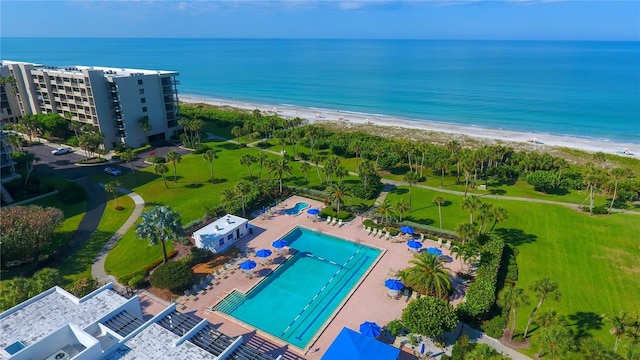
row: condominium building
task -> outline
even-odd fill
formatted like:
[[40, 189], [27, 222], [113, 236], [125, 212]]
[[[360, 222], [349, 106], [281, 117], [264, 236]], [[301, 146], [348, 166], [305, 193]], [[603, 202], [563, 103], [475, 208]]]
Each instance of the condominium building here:
[[[136, 296], [128, 299], [115, 292], [110, 283], [91, 293], [80, 298], [56, 286], [0, 314], [0, 359], [24, 360], [31, 359], [56, 360], [74, 359], [79, 360], [148, 360], [175, 359], [203, 360], [208, 359], [265, 360], [275, 359], [245, 343], [242, 336], [232, 337], [218, 331], [215, 326], [205, 319], [177, 311], [174, 303], [153, 316], [143, 314], [140, 299]], [[280, 355], [276, 360], [283, 359]]]
[[[14, 79], [13, 91], [7, 94], [7, 106], [14, 102], [11, 112], [19, 111], [20, 116], [41, 113], [56, 113], [72, 121], [77, 121], [95, 126], [104, 136], [104, 149], [111, 149], [121, 144], [131, 147], [138, 147], [151, 141], [169, 138], [178, 129], [179, 111], [178, 102], [177, 79], [179, 72], [88, 66], [54, 67], [37, 64], [11, 61], [1, 61], [0, 66], [2, 74], [7, 73]], [[149, 127], [141, 126], [148, 123]]]
[[7, 144], [8, 133], [4, 131], [0, 131], [0, 196], [5, 205], [13, 202], [13, 199], [9, 193], [4, 187], [3, 183], [11, 181], [21, 177], [15, 170], [16, 162], [12, 158], [11, 154], [12, 148]]

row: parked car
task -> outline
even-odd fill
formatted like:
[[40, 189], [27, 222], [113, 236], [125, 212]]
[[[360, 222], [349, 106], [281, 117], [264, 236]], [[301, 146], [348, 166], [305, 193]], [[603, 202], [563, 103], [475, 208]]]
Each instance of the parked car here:
[[65, 147], [67, 148], [62, 147], [64, 148], [58, 148], [51, 151], [52, 154], [55, 155], [61, 155], [73, 152], [73, 149], [71, 148]]
[[111, 167], [107, 167], [104, 169], [105, 173], [106, 173], [113, 176], [120, 176], [122, 173], [119, 169]]

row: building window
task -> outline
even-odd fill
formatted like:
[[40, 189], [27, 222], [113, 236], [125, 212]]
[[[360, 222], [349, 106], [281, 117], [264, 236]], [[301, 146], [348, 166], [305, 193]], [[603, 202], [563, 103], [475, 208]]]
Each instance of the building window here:
[[220, 238], [219, 242], [219, 246], [223, 246], [224, 244], [224, 238]]
[[143, 85], [143, 80], [142, 79], [138, 79], [138, 81], [137, 79], [138, 85]]
[[146, 103], [146, 98], [141, 98], [141, 103]]
[[142, 112], [145, 112], [146, 113], [148, 109], [147, 109], [146, 105], [145, 107], [142, 107]]
[[227, 236], [227, 240], [232, 240], [233, 238], [233, 234], [231, 234]]
[[143, 95], [144, 93], [144, 89], [139, 89], [139, 94]]

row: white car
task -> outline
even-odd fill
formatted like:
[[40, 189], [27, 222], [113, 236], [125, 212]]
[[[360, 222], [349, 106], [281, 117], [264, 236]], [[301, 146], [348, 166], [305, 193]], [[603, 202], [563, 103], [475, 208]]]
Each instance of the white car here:
[[74, 149], [66, 147], [68, 148], [58, 148], [51, 151], [52, 154], [55, 155], [61, 155], [73, 152], [73, 150]]
[[104, 169], [105, 173], [106, 173], [113, 176], [120, 176], [122, 173], [119, 169], [111, 167], [107, 167]]

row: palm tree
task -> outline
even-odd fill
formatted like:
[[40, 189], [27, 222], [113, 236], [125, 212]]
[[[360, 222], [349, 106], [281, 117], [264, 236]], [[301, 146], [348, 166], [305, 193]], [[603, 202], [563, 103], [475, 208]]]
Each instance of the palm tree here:
[[531, 290], [537, 294], [538, 298], [538, 303], [531, 313], [528, 320], [525, 330], [523, 338], [526, 339], [531, 323], [535, 314], [542, 305], [544, 301], [548, 298], [557, 301], [561, 298], [561, 294], [558, 288], [558, 284], [550, 279], [548, 276], [544, 278], [536, 281], [531, 285]]
[[139, 125], [141, 130], [144, 132], [146, 140], [148, 141], [148, 133], [151, 131], [152, 127], [149, 121], [149, 117], [148, 116], [144, 116], [138, 120]]
[[168, 185], [166, 181], [165, 175], [169, 170], [165, 163], [156, 163], [154, 166], [154, 172], [161, 175], [165, 185], [166, 189], [169, 189]]
[[455, 231], [458, 236], [462, 241], [462, 245], [464, 246], [466, 242], [466, 241], [470, 241], [475, 239], [476, 231], [475, 226], [472, 224], [466, 223], [462, 223], [457, 225], [454, 231]]
[[261, 152], [254, 157], [255, 161], [259, 163], [260, 167], [259, 169], [259, 173], [258, 180], [259, 178], [260, 180], [263, 167], [263, 166], [268, 159], [268, 157], [265, 153]]
[[239, 196], [241, 200], [243, 217], [246, 217], [245, 207], [246, 205], [246, 199], [252, 189], [251, 183], [245, 180], [240, 180], [236, 185], [235, 191]]
[[596, 168], [592, 163], [588, 163], [585, 168], [583, 174], [583, 182], [587, 185], [587, 189], [589, 193], [588, 199], [590, 200], [589, 211], [590, 209], [590, 215], [593, 215], [593, 211], [595, 198], [595, 194], [601, 185], [605, 183], [606, 179], [606, 175], [602, 169]]
[[115, 180], [105, 184], [104, 189], [108, 192], [112, 194], [116, 203], [116, 209], [120, 209], [118, 198], [118, 190], [121, 185], [117, 180]]
[[29, 179], [34, 169], [34, 163], [41, 160], [39, 157], [38, 157], [33, 153], [27, 151], [23, 153], [24, 162], [25, 166], [27, 172], [26, 173], [24, 185], [26, 187]]
[[551, 309], [540, 313], [536, 315], [535, 322], [540, 326], [544, 328], [548, 328], [554, 326], [562, 326], [566, 325], [566, 321], [563, 316], [559, 315], [554, 309]]
[[395, 212], [397, 212], [398, 213], [400, 217], [399, 221], [402, 222], [403, 220], [403, 214], [409, 210], [408, 204], [407, 203], [404, 198], [403, 198], [396, 203], [394, 207]]
[[472, 196], [465, 196], [461, 202], [461, 205], [462, 209], [467, 209], [470, 213], [470, 223], [473, 224], [473, 214], [475, 210], [479, 209], [481, 202], [478, 197]]
[[149, 240], [149, 245], [154, 245], [159, 242], [162, 245], [163, 257], [164, 264], [168, 261], [165, 242], [166, 241], [176, 240], [178, 237], [183, 236], [183, 231], [180, 216], [180, 214], [174, 211], [168, 206], [155, 206], [152, 210], [142, 213], [140, 222], [136, 227], [135, 231], [137, 237]]
[[134, 154], [132, 149], [127, 149], [120, 154], [120, 159], [124, 162], [129, 164], [132, 173], [135, 174], [135, 173], [132, 162], [135, 159], [136, 155]]
[[439, 216], [439, 220], [440, 228], [442, 228], [442, 220], [441, 207], [446, 201], [445, 197], [440, 195], [437, 195], [432, 201], [432, 202], [438, 205]]
[[223, 189], [220, 196], [221, 196], [221, 200], [224, 202], [235, 202], [238, 196], [237, 192], [234, 189], [230, 188], [226, 188], [224, 189]]
[[172, 150], [168, 152], [166, 156], [166, 160], [172, 162], [174, 170], [174, 182], [178, 181], [177, 180], [177, 166], [176, 164], [181, 162], [182, 157], [177, 151], [173, 150]]
[[404, 269], [399, 272], [399, 277], [404, 281], [405, 285], [411, 287], [420, 294], [433, 296], [441, 298], [447, 298], [451, 290], [451, 280], [450, 271], [442, 265], [442, 262], [437, 255], [432, 255], [426, 252], [422, 252], [415, 255], [410, 262], [413, 266]]
[[461, 267], [461, 271], [465, 272], [464, 271], [464, 264], [473, 259], [477, 258], [480, 252], [480, 247], [478, 243], [474, 241], [471, 241], [467, 243], [460, 246], [453, 246], [450, 253], [455, 254], [456, 259], [460, 258]]
[[624, 168], [615, 168], [611, 170], [611, 177], [613, 177], [615, 182], [614, 188], [614, 192], [612, 198], [609, 208], [610, 212], [612, 208], [617, 197], [617, 193], [618, 185], [620, 179], [625, 177], [629, 177], [633, 176], [633, 175], [630, 169]]
[[490, 230], [491, 233], [497, 224], [497, 223], [502, 222], [508, 219], [508, 214], [505, 208], [504, 208], [500, 206], [496, 206], [492, 208], [492, 214], [494, 222]]
[[378, 202], [374, 210], [373, 211], [373, 215], [381, 218], [381, 223], [385, 223], [394, 217], [394, 210], [389, 200], [385, 198], [382, 202]]
[[300, 166], [300, 170], [304, 173], [305, 177], [305, 184], [308, 190], [309, 185], [308, 176], [308, 171], [310, 170], [311, 166], [308, 162], [303, 162]]
[[497, 303], [503, 308], [507, 309], [511, 314], [509, 318], [511, 325], [509, 329], [509, 340], [513, 339], [514, 334], [517, 320], [517, 308], [524, 306], [528, 306], [530, 304], [530, 300], [522, 288], [517, 288], [513, 286], [507, 286], [501, 293]]
[[629, 323], [626, 312], [620, 311], [619, 315], [607, 318], [607, 320], [612, 326], [609, 332], [617, 338], [614, 345], [614, 352], [617, 352], [620, 338], [624, 336], [627, 331], [627, 327]]
[[403, 180], [403, 181], [408, 183], [409, 185], [409, 210], [411, 213], [412, 209], [412, 197], [411, 195], [412, 185], [417, 183], [420, 180], [418, 175], [415, 173], [411, 171], [408, 172], [408, 173], [404, 175]]
[[340, 208], [341, 204], [345, 199], [346, 197], [351, 196], [351, 191], [345, 183], [341, 182], [337, 182], [331, 184], [327, 189], [327, 195], [330, 200], [336, 205], [336, 209], [339, 214]]
[[438, 159], [437, 160], [435, 164], [435, 169], [440, 170], [441, 172], [441, 179], [439, 187], [442, 188], [443, 186], [444, 178], [446, 171], [450, 165], [448, 157], [442, 157]]
[[253, 156], [249, 154], [243, 154], [240, 159], [240, 164], [246, 166], [247, 166], [248, 171], [249, 175], [249, 178], [252, 179], [252, 173], [251, 168], [252, 162], [253, 164], [255, 160]]
[[541, 343], [541, 346], [539, 354], [549, 354], [550, 359], [563, 358], [574, 346], [575, 340], [573, 334], [566, 328], [556, 326], [549, 328], [542, 328], [539, 339]]
[[317, 154], [312, 154], [310, 157], [310, 161], [313, 162], [316, 168], [317, 174], [320, 182], [322, 183], [322, 179], [319, 168], [319, 164], [321, 160], [320, 156]]
[[213, 149], [208, 149], [203, 155], [203, 159], [207, 162], [209, 163], [210, 169], [211, 178], [210, 181], [212, 184], [214, 181], [214, 175], [213, 160], [217, 158], [218, 157], [216, 151]]
[[278, 175], [279, 181], [279, 191], [281, 195], [282, 193], [282, 185], [283, 175], [286, 174], [290, 174], [292, 173], [292, 169], [285, 158], [280, 158], [276, 160], [272, 163], [272, 167], [269, 172], [273, 172]]

